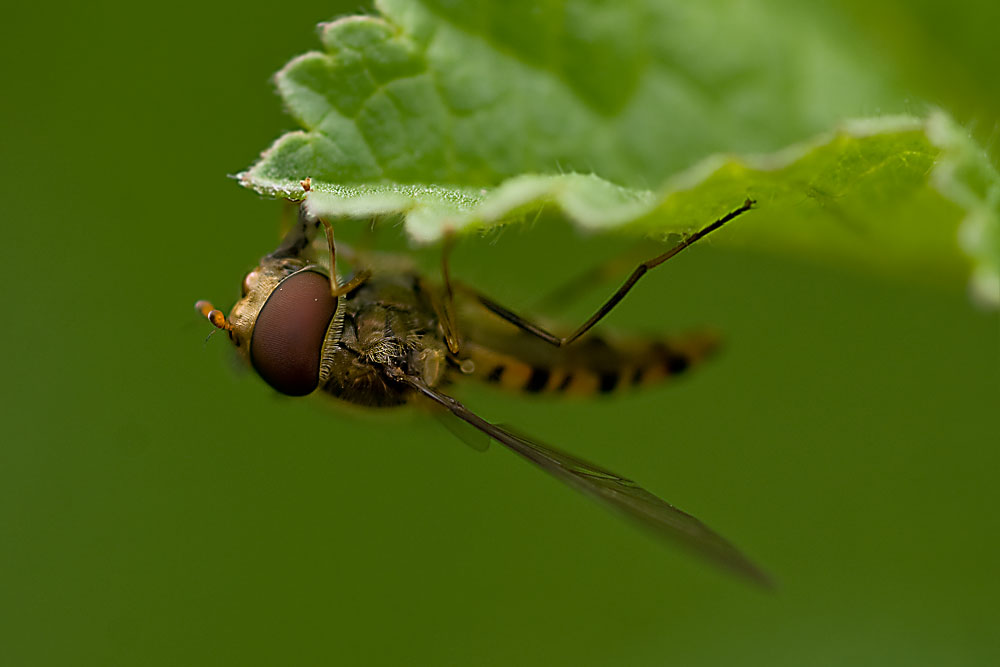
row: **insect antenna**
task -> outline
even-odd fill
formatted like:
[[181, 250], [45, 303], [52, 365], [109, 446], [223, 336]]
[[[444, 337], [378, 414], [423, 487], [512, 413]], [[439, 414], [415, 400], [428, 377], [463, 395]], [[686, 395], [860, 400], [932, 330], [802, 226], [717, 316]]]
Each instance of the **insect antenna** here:
[[231, 331], [233, 327], [226, 318], [222, 311], [217, 309], [209, 301], [201, 300], [195, 303], [195, 310], [210, 321], [216, 328]]

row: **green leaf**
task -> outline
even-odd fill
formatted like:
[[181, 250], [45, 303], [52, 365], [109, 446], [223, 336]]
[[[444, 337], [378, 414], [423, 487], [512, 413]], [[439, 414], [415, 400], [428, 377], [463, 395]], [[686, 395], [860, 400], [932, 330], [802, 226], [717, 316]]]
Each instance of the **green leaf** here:
[[984, 153], [940, 110], [923, 117], [880, 115], [865, 121], [844, 121], [870, 112], [901, 110], [903, 95], [887, 64], [857, 50], [835, 24], [781, 3], [583, 2], [447, 3], [443, 1], [385, 0], [378, 5], [385, 18], [353, 17], [320, 26], [324, 51], [301, 55], [278, 73], [277, 84], [291, 114], [305, 130], [283, 135], [241, 179], [262, 193], [296, 199], [306, 196], [300, 181], [311, 179], [308, 206], [319, 215], [352, 218], [403, 214], [409, 234], [421, 243], [438, 240], [444, 231], [472, 229], [534, 217], [548, 206], [590, 230], [626, 229], [663, 235], [704, 225], [752, 196], [759, 210], [717, 235], [722, 240], [939, 280], [971, 273], [979, 297], [1000, 303], [1000, 179]]

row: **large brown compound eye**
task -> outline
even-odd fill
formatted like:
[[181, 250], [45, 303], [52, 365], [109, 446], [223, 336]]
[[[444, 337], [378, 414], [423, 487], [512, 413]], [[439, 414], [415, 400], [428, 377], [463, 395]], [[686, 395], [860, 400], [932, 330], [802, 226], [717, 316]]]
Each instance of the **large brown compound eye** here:
[[260, 311], [253, 329], [250, 346], [250, 358], [252, 365], [265, 381], [278, 391], [288, 395], [299, 396], [311, 393], [318, 385], [321, 349], [328, 326], [335, 312], [336, 302], [330, 293], [330, 283], [325, 275], [309, 270], [294, 274], [283, 280], [271, 294]]

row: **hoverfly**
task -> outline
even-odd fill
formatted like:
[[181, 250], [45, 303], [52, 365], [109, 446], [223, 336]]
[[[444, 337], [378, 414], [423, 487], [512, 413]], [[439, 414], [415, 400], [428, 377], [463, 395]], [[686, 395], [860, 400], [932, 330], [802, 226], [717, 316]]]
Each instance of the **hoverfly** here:
[[[337, 251], [331, 223], [312, 216], [300, 205], [298, 220], [275, 250], [243, 279], [242, 296], [227, 317], [205, 300], [195, 306], [215, 327], [225, 330], [242, 357], [274, 390], [299, 397], [319, 390], [348, 403], [380, 408], [420, 402], [465, 423], [572, 487], [724, 567], [766, 585], [769, 577], [729, 542], [695, 518], [650, 493], [628, 478], [483, 419], [445, 391], [448, 384], [468, 376], [512, 390], [584, 395], [610, 392], [620, 387], [645, 385], [676, 375], [706, 358], [716, 345], [713, 337], [703, 333], [653, 340], [612, 343], [588, 331], [615, 307], [644, 274], [754, 206], [749, 198], [739, 208], [684, 239], [668, 251], [639, 265], [624, 283], [588, 320], [567, 337], [558, 337], [481, 294], [449, 280], [447, 243], [442, 254], [442, 282], [429, 281], [398, 255], [365, 256], [366, 266], [344, 283], [337, 275]], [[321, 224], [326, 232], [326, 245], [312, 242]]]

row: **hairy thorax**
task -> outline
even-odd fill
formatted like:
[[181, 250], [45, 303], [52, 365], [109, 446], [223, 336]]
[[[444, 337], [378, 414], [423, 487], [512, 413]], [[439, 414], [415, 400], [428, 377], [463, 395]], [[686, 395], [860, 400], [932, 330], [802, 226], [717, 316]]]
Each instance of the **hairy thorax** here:
[[420, 377], [431, 387], [441, 384], [448, 367], [447, 350], [440, 331], [437, 318], [428, 297], [415, 287], [416, 276], [403, 275], [384, 279], [372, 279], [348, 297], [344, 308], [338, 345], [325, 355], [324, 364], [328, 370], [320, 381], [323, 390], [345, 401], [373, 407], [389, 407], [406, 403], [409, 391], [395, 383], [387, 382], [383, 368], [398, 367]]

